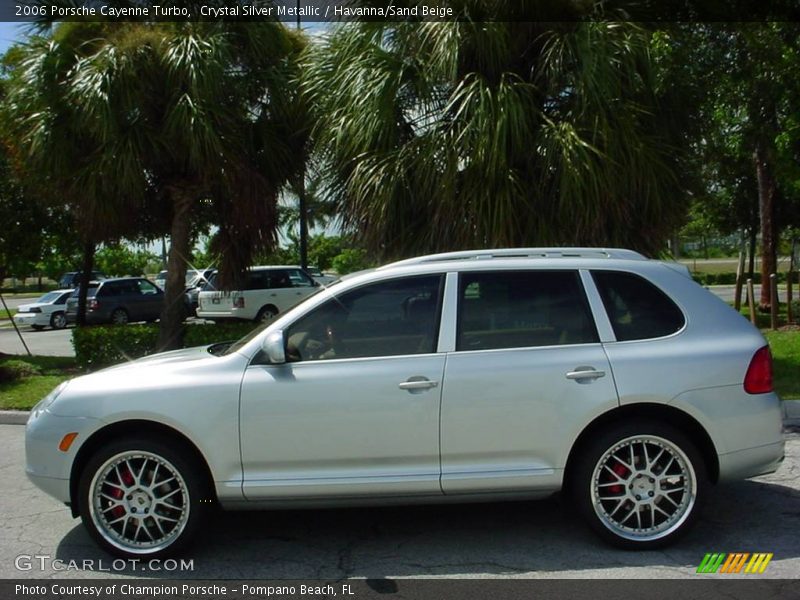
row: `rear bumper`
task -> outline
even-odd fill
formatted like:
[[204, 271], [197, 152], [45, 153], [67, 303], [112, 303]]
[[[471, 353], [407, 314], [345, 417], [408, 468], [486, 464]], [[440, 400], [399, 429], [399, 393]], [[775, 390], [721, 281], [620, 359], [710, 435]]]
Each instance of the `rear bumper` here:
[[763, 446], [741, 450], [725, 454], [719, 455], [720, 481], [738, 480], [766, 474], [774, 472], [779, 468], [785, 457], [784, 441], [781, 441]]

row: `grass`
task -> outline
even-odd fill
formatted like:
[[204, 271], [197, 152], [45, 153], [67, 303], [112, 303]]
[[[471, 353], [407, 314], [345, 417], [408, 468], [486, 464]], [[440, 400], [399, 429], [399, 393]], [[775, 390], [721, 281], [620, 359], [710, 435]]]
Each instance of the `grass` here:
[[789, 400], [800, 400], [800, 331], [765, 331], [764, 335], [768, 339], [773, 356], [774, 366], [774, 385], [777, 392], [782, 399]]
[[29, 366], [36, 374], [21, 377], [7, 381], [0, 382], [0, 409], [13, 410], [29, 410], [42, 398], [63, 381], [72, 377], [78, 373], [75, 359], [71, 357], [30, 356], [15, 356], [0, 357], [0, 367], [14, 365], [19, 368], [21, 362]]
[[12, 308], [7, 310], [4, 308], [0, 308], [0, 320], [5, 319], [9, 319], [14, 316], [17, 312], [17, 310]]

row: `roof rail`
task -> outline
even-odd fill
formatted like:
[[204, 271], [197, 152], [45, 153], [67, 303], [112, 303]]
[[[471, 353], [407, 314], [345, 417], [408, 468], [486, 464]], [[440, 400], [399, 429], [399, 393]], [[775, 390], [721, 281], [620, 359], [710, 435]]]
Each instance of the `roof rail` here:
[[459, 251], [421, 256], [407, 259], [388, 264], [379, 269], [385, 268], [446, 261], [469, 260], [478, 260], [511, 258], [599, 258], [637, 260], [648, 260], [645, 256], [635, 251], [624, 249], [578, 247], [562, 248], [552, 247], [550, 248], [516, 248], [494, 249]]

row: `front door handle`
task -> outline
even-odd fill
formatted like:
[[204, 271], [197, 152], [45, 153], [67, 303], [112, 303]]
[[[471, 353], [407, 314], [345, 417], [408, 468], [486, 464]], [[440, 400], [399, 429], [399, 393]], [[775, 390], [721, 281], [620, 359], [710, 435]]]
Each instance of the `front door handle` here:
[[579, 381], [587, 379], [596, 379], [606, 376], [604, 371], [597, 370], [592, 367], [576, 367], [574, 371], [567, 372], [565, 375], [567, 379]]
[[433, 381], [426, 378], [413, 377], [408, 380], [399, 384], [398, 387], [403, 390], [414, 392], [415, 391], [421, 391], [437, 387], [439, 383], [438, 381]]

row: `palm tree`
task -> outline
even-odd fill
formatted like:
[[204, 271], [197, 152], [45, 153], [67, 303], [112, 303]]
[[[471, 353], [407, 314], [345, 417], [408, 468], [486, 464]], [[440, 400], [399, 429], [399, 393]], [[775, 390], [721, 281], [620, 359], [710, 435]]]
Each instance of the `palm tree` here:
[[[681, 159], [671, 115], [661, 104], [650, 66], [648, 32], [629, 22], [529, 23], [465, 22], [363, 23], [342, 25], [308, 53], [305, 89], [320, 121], [315, 133], [330, 176], [329, 194], [338, 201], [345, 227], [357, 233], [373, 251], [389, 257], [460, 248], [533, 244], [595, 244], [628, 246], [653, 254], [661, 252], [667, 237], [683, 220], [687, 199], [677, 175]], [[464, 2], [466, 13], [488, 2]]]
[[[76, 175], [82, 189], [95, 198], [121, 197], [134, 205], [153, 195], [168, 208], [170, 241], [165, 305], [162, 312], [158, 347], [164, 349], [181, 346], [184, 280], [191, 251], [194, 218], [211, 204], [217, 217], [223, 253], [221, 284], [230, 287], [240, 281], [254, 251], [275, 244], [276, 196], [296, 168], [289, 139], [293, 132], [291, 82], [295, 73], [294, 58], [302, 49], [304, 41], [277, 22], [245, 23], [206, 22], [198, 23], [110, 23], [98, 25], [92, 36], [82, 38], [80, 55], [62, 85], [69, 110], [69, 127], [82, 133], [85, 164]], [[91, 211], [85, 218], [94, 221], [98, 215]], [[56, 32], [74, 25], [61, 24]]]

